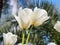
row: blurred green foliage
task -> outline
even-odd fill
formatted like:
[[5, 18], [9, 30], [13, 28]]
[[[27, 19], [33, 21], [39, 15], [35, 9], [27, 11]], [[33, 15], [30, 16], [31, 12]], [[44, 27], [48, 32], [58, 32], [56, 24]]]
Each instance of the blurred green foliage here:
[[[59, 18], [58, 18], [58, 12], [57, 9], [54, 4], [48, 2], [48, 1], [43, 1], [40, 3], [40, 6], [37, 5], [38, 8], [42, 8], [43, 9], [45, 9], [48, 12], [48, 14], [50, 16], [50, 19], [44, 23], [43, 23], [44, 24], [38, 27], [37, 27], [37, 29], [35, 27], [36, 31], [34, 29], [35, 32], [33, 38], [31, 40], [32, 40], [32, 42], [36, 43], [36, 45], [47, 45], [47, 43], [49, 43], [49, 42], [55, 42], [57, 45], [60, 45], [60, 33], [58, 32], [54, 29], [54, 25], [58, 19], [59, 20]], [[34, 8], [34, 6], [30, 5], [30, 8]], [[36, 38], [35, 38], [36, 35]], [[33, 40], [35, 40], [33, 41]], [[47, 39], [46, 39], [47, 38]], [[47, 40], [47, 41], [46, 40]]]
[[[54, 24], [55, 24], [57, 20], [59, 20], [58, 16], [58, 12], [56, 8], [55, 9], [55, 5], [52, 5], [54, 4], [47, 2], [49, 1], [43, 1], [39, 4], [41, 5], [39, 7], [37, 3], [37, 7], [40, 8], [45, 9], [48, 13], [48, 14], [50, 17], [50, 19], [44, 22], [41, 26], [37, 27], [33, 27], [32, 31], [29, 33], [31, 34], [29, 40], [29, 42], [33, 43], [33, 45], [47, 45], [47, 43], [52, 42], [54, 42], [58, 45], [60, 45], [60, 33], [55, 30], [54, 28]], [[1, 25], [0, 30], [0, 32], [1, 34], [5, 32], [5, 33], [9, 31], [12, 26], [12, 25], [16, 25], [17, 21], [16, 23], [11, 23], [11, 20], [13, 19], [8, 20], [5, 24], [4, 22], [4, 25]], [[17, 31], [17, 29], [15, 34], [19, 35], [18, 36], [18, 40], [17, 43], [23, 42], [22, 41], [22, 30]], [[31, 4], [30, 3], [29, 8], [34, 8], [34, 6], [35, 5]], [[26, 31], [24, 31], [25, 33], [25, 40], [26, 42], [27, 35]], [[30, 31], [29, 29], [28, 32]], [[12, 32], [14, 33], [14, 31]]]

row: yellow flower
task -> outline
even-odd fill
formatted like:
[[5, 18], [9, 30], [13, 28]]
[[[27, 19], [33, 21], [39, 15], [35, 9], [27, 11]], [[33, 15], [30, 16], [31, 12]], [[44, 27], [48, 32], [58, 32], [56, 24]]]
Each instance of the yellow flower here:
[[58, 22], [54, 25], [54, 29], [56, 29], [56, 31], [60, 32], [60, 21], [56, 21]]
[[6, 33], [8, 34], [3, 33], [4, 45], [14, 45], [16, 43], [17, 39], [17, 35], [15, 35], [10, 32]]
[[34, 10], [33, 14], [31, 15], [33, 15], [32, 19], [34, 27], [35, 26], [39, 26], [40, 25], [45, 21], [49, 19], [48, 14], [44, 9], [40, 9], [36, 7]]
[[31, 17], [32, 17], [31, 13], [32, 15], [32, 10], [28, 8], [23, 8], [25, 9], [20, 8], [18, 12], [18, 16], [16, 15], [14, 15], [14, 16], [18, 23], [21, 29], [27, 29], [31, 26], [32, 22]]

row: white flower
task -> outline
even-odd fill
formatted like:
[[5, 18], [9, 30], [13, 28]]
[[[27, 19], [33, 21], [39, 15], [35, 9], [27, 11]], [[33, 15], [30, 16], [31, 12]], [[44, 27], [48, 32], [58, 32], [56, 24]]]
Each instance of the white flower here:
[[[17, 44], [20, 45], [22, 45], [22, 43]], [[25, 43], [24, 45], [26, 45]]]
[[4, 45], [14, 45], [16, 43], [17, 39], [17, 35], [15, 35], [10, 32], [6, 33], [8, 34], [3, 33]]
[[27, 29], [31, 26], [32, 22], [31, 18], [32, 10], [28, 8], [22, 9], [21, 7], [18, 12], [18, 16], [16, 15], [14, 15], [14, 16], [18, 23], [21, 29]]
[[17, 9], [18, 11], [17, 7], [18, 8], [17, 6], [18, 4], [17, 0], [10, 0], [10, 4], [12, 7], [12, 15], [18, 14], [17, 13]]
[[12, 6], [17, 4], [17, 0], [10, 0], [10, 5], [12, 5]]
[[12, 15], [16, 15], [17, 14], [17, 10], [18, 10], [16, 5], [15, 4], [12, 8]]
[[60, 32], [60, 21], [57, 21], [57, 22], [54, 27], [55, 30], [56, 28], [56, 31]]
[[35, 26], [39, 26], [40, 25], [45, 21], [49, 19], [48, 14], [44, 9], [40, 9], [36, 7], [34, 10], [33, 15], [32, 13], [33, 17], [32, 16], [33, 20], [32, 18], [33, 22], [34, 27]]
[[57, 45], [55, 43], [51, 42], [46, 45]]
[[[28, 45], [33, 45], [30, 43], [28, 43]], [[22, 43], [17, 44], [20, 45], [22, 45]], [[26, 45], [25, 43], [24, 45]]]
[[40, 9], [36, 7], [33, 12], [32, 9], [26, 8], [22, 9], [21, 7], [18, 12], [18, 15], [19, 16], [15, 15], [14, 16], [16, 19], [21, 29], [28, 29], [31, 25], [38, 26], [40, 25], [45, 21], [49, 19], [47, 12], [43, 9]]

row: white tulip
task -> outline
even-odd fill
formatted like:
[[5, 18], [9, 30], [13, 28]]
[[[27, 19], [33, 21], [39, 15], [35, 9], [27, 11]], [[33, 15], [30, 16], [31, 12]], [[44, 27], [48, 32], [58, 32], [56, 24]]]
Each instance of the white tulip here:
[[27, 29], [31, 26], [32, 22], [31, 18], [32, 14], [31, 16], [32, 12], [32, 10], [28, 8], [22, 9], [21, 7], [18, 12], [18, 16], [16, 15], [14, 15], [15, 19], [16, 19], [21, 29]]
[[10, 32], [6, 33], [8, 34], [3, 33], [4, 45], [14, 45], [16, 43], [17, 39], [17, 35], [15, 35]]
[[15, 4], [12, 8], [12, 15], [18, 14], [17, 13], [18, 11], [16, 10], [18, 10], [16, 5]]
[[[28, 45], [33, 45], [30, 43], [28, 43]], [[17, 44], [20, 45], [22, 45], [22, 43]], [[25, 43], [24, 45], [26, 45]]]
[[36, 7], [33, 12], [32, 9], [26, 8], [22, 9], [21, 7], [18, 12], [18, 15], [19, 16], [15, 15], [14, 16], [16, 19], [21, 29], [28, 29], [31, 25], [38, 26], [40, 25], [45, 21], [49, 19], [47, 12], [43, 9], [40, 9]]
[[57, 22], [54, 27], [55, 30], [56, 28], [56, 31], [60, 32], [60, 21], [57, 21]]
[[10, 0], [10, 4], [12, 7], [12, 15], [18, 14], [17, 13], [18, 8], [17, 10], [18, 7], [16, 6], [18, 5], [18, 1], [16, 0]]
[[46, 45], [57, 45], [55, 43], [51, 42]]
[[32, 13], [33, 17], [32, 16], [33, 20], [32, 18], [33, 22], [34, 27], [35, 26], [39, 26], [40, 25], [45, 21], [49, 19], [48, 14], [44, 9], [40, 9], [36, 7], [34, 10], [33, 15]]
[[[17, 44], [20, 45], [22, 45], [22, 43]], [[25, 43], [24, 45], [26, 45]]]
[[10, 0], [10, 5], [12, 5], [12, 6], [17, 4], [17, 0]]

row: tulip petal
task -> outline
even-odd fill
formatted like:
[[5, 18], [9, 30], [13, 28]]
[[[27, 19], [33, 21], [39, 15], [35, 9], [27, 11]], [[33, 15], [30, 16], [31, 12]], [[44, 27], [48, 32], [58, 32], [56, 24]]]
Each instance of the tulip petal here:
[[[14, 45], [16, 43], [17, 39], [17, 35], [14, 35], [10, 32], [6, 33], [8, 34], [3, 33], [4, 45]], [[14, 40], [13, 38], [14, 36]]]
[[14, 16], [16, 19], [21, 29], [28, 29], [32, 23], [31, 18], [32, 10], [28, 8], [22, 9], [22, 6], [20, 9], [19, 7], [18, 16], [14, 15]]
[[36, 7], [34, 10], [33, 17], [33, 22], [34, 20], [33, 25], [35, 26], [39, 26], [40, 25], [45, 21], [49, 19], [48, 14], [44, 9], [40, 9]]
[[56, 43], [52, 42], [51, 42], [46, 45], [58, 45]]
[[60, 21], [56, 21], [58, 22], [54, 25], [54, 29], [56, 29], [56, 31], [60, 32]]
[[15, 17], [21, 29], [27, 29], [33, 24], [35, 26], [39, 26], [40, 25], [45, 21], [49, 19], [47, 12], [43, 9], [40, 9], [36, 7], [33, 12], [32, 9], [27, 8], [21, 9], [23, 8], [19, 8], [18, 15], [17, 17], [15, 14], [14, 18]]

